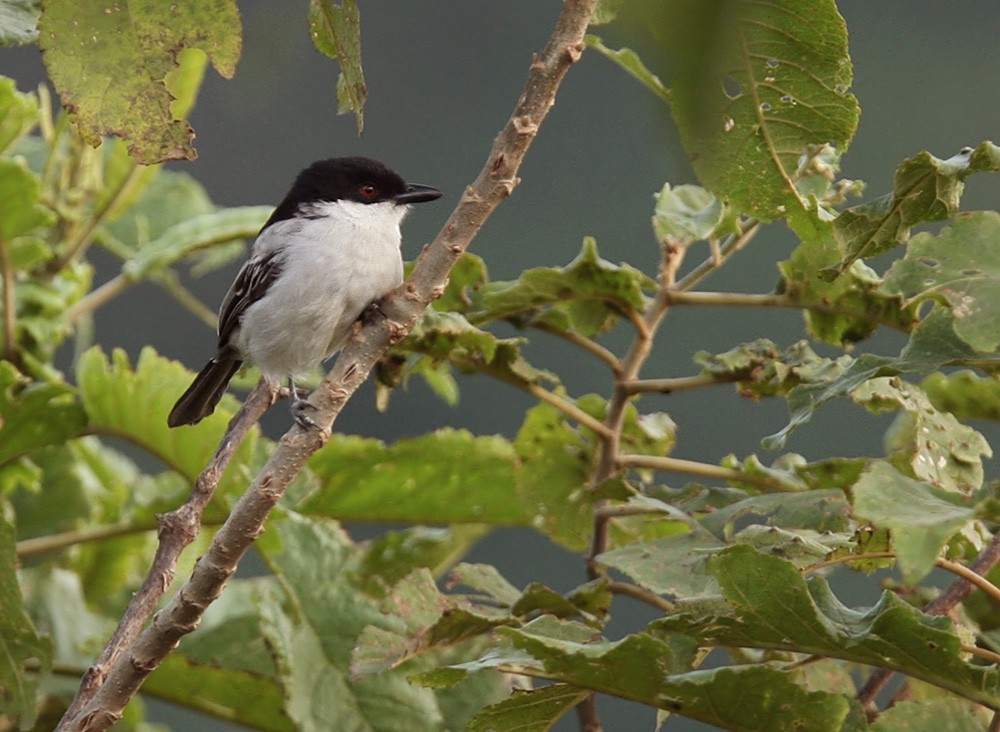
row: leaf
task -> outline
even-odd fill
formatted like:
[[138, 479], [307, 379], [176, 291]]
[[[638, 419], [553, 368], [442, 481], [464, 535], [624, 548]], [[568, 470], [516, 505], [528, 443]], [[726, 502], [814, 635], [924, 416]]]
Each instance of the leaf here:
[[273, 209], [266, 206], [249, 206], [224, 209], [196, 216], [176, 224], [165, 230], [161, 236], [142, 247], [135, 257], [125, 262], [122, 273], [130, 280], [142, 279], [175, 263], [193, 252], [233, 241], [254, 237]]
[[[902, 162], [896, 169], [893, 192], [873, 201], [843, 211], [833, 223], [833, 232], [844, 260], [837, 268], [842, 271], [857, 259], [874, 257], [908, 240], [911, 227], [923, 222], [944, 220], [954, 215], [958, 210], [965, 178], [975, 172], [1000, 170], [1000, 152], [992, 143], [984, 142], [975, 151], [968, 147], [946, 161], [924, 152]], [[976, 167], [970, 164], [975, 157]]]
[[[0, 46], [9, 46], [24, 45], [36, 42], [38, 35], [37, 25], [41, 12], [41, 0], [0, 0]], [[4, 148], [0, 144], [0, 151]]]
[[666, 14], [656, 2], [648, 23], [667, 34], [661, 40], [673, 55], [672, 110], [684, 145], [704, 186], [742, 212], [768, 221], [788, 210], [808, 208], [795, 187], [796, 172], [809, 147], [830, 142], [843, 151], [854, 134], [859, 114], [857, 100], [847, 91], [852, 79], [845, 24], [832, 0], [811, 3], [806, 14], [797, 0], [760, 3], [749, 0], [731, 0], [725, 4], [673, 3]]
[[890, 530], [892, 541], [904, 582], [912, 587], [921, 581], [934, 566], [935, 561], [952, 535], [976, 516], [976, 507], [954, 493], [904, 475], [885, 462], [876, 461], [866, 470], [852, 489], [852, 501], [856, 515], [861, 519]]
[[23, 729], [30, 728], [34, 723], [37, 711], [35, 695], [39, 680], [43, 674], [47, 674], [51, 664], [52, 650], [50, 640], [39, 635], [25, 610], [16, 574], [15, 533], [13, 526], [0, 516], [0, 652], [0, 717], [19, 721]]
[[771, 527], [807, 529], [819, 532], [844, 532], [851, 527], [848, 505], [842, 490], [849, 486], [842, 486], [836, 489], [820, 490], [810, 490], [792, 494], [767, 494], [750, 497], [723, 507], [706, 515], [700, 522], [703, 527], [721, 540], [731, 541], [737, 525], [744, 526], [751, 524]]
[[721, 202], [713, 195], [702, 187], [690, 185], [671, 186], [667, 182], [658, 194], [654, 195], [656, 205], [653, 217], [653, 228], [658, 241], [674, 240], [685, 244], [696, 241], [708, 239], [723, 221], [725, 211]]
[[[0, 76], [0, 153], [4, 153], [35, 125], [38, 117], [38, 105], [34, 95], [19, 93], [13, 80]], [[4, 8], [4, 1], [0, 0], [0, 45], [4, 45], [2, 40], [5, 27], [3, 18]]]
[[486, 264], [482, 258], [469, 252], [464, 252], [449, 272], [447, 285], [441, 297], [433, 301], [432, 308], [444, 312], [457, 312], [464, 313], [472, 303], [476, 291], [489, 280]]
[[969, 370], [961, 370], [948, 374], [937, 372], [930, 374], [920, 385], [930, 401], [938, 411], [949, 412], [959, 420], [980, 419], [1000, 421], [1000, 382], [992, 376], [983, 377]]
[[766, 449], [781, 449], [792, 432], [811, 418], [816, 409], [833, 398], [846, 396], [865, 382], [874, 378], [898, 375], [905, 372], [924, 374], [950, 362], [973, 359], [984, 365], [999, 362], [996, 356], [979, 353], [957, 337], [952, 327], [953, 318], [949, 310], [936, 308], [914, 330], [909, 341], [898, 357], [893, 358], [864, 354], [850, 363], [832, 378], [798, 386], [788, 393], [790, 421], [781, 431], [764, 439], [762, 443]]
[[192, 159], [197, 155], [192, 145], [193, 131], [188, 123], [175, 117], [171, 108], [172, 96], [163, 82], [177, 66], [178, 51], [188, 46], [204, 49], [216, 70], [227, 79], [233, 75], [241, 50], [240, 17], [234, 0], [214, 0], [210, 2], [140, 3], [132, 0], [107, 8], [100, 4], [81, 4], [72, 0], [49, 0], [40, 22], [39, 42], [48, 74], [59, 92], [64, 106], [72, 112], [84, 140], [96, 147], [102, 135], [113, 134], [129, 141], [129, 152], [137, 162], [148, 164], [170, 159]]
[[968, 730], [987, 729], [990, 722], [991, 712], [982, 708], [974, 709], [965, 701], [950, 696], [931, 700], [901, 700], [881, 712], [869, 728], [870, 732], [964, 732]]
[[[516, 281], [487, 283], [480, 288], [466, 314], [469, 321], [475, 325], [490, 321], [525, 316], [534, 317], [542, 307], [559, 307], [569, 322], [569, 327], [588, 337], [604, 331], [626, 313], [639, 313], [647, 304], [648, 298], [644, 291], [653, 289], [656, 285], [648, 276], [628, 265], [615, 265], [599, 257], [595, 240], [589, 237], [584, 240], [582, 252], [569, 265], [559, 268], [537, 268], [526, 270]], [[572, 310], [569, 306], [575, 301], [582, 301], [597, 308], [597, 312]]]
[[869, 380], [852, 392], [851, 399], [875, 412], [899, 408], [905, 410], [906, 419], [898, 422], [890, 434], [891, 459], [895, 465], [913, 477], [952, 492], [968, 495], [982, 485], [983, 475], [982, 456], [992, 457], [992, 450], [983, 436], [975, 430], [958, 422], [953, 415], [935, 410], [920, 388], [894, 377]]
[[883, 286], [881, 278], [860, 260], [840, 268], [839, 276], [832, 278], [826, 275], [840, 261], [841, 256], [829, 231], [820, 236], [812, 240], [807, 239], [795, 249], [790, 258], [780, 263], [781, 280], [777, 290], [803, 306], [808, 331], [813, 337], [839, 346], [860, 341], [870, 336], [882, 325], [894, 326], [905, 331], [910, 330], [917, 321], [917, 308]]
[[515, 490], [515, 454], [511, 444], [499, 436], [476, 437], [465, 431], [445, 429], [416, 438], [400, 440], [389, 446], [376, 440], [340, 435], [334, 437], [310, 459], [309, 465], [321, 487], [306, 497], [296, 509], [305, 514], [356, 520], [399, 521], [410, 523], [487, 523], [495, 525], [524, 525], [526, 519], [522, 508], [513, 497]]
[[836, 658], [886, 668], [917, 678], [977, 702], [995, 707], [1000, 701], [1000, 672], [994, 667], [977, 666], [965, 660], [951, 619], [927, 616], [892, 593], [884, 591], [876, 605], [861, 612], [840, 603], [822, 578], [805, 579], [788, 562], [759, 553], [747, 546], [736, 545], [709, 559], [709, 569], [718, 581], [723, 595], [715, 601], [698, 599], [676, 602], [674, 613], [652, 624], [651, 629], [690, 634], [704, 644], [783, 650]]
[[164, 701], [172, 702], [230, 722], [272, 732], [293, 732], [297, 729], [284, 711], [284, 694], [276, 681], [254, 673], [195, 663], [182, 654], [174, 653], [166, 658], [143, 684], [144, 692]]
[[562, 412], [544, 402], [528, 410], [524, 421], [514, 441], [514, 446], [520, 465], [517, 475], [517, 498], [531, 525], [558, 543], [574, 551], [581, 551], [588, 545], [592, 526], [593, 502], [598, 499], [588, 488], [592, 468], [593, 446], [580, 431], [572, 426]]
[[86, 415], [75, 399], [74, 391], [68, 385], [56, 382], [46, 383], [32, 383], [7, 361], [0, 361], [0, 466], [37, 448], [47, 445], [56, 445], [80, 434], [86, 425]]
[[895, 263], [886, 275], [885, 290], [899, 294], [909, 304], [929, 300], [947, 303], [953, 312], [955, 333], [977, 351], [992, 352], [1000, 345], [1000, 330], [996, 326], [1000, 313], [1000, 255], [996, 252], [995, 242], [1000, 233], [1000, 215], [996, 212], [976, 212], [958, 217], [936, 236], [926, 233], [915, 236], [908, 246], [906, 256]]
[[361, 65], [360, 18], [355, 0], [310, 0], [309, 25], [315, 47], [324, 54], [339, 61], [341, 70], [337, 85], [338, 113], [353, 112], [356, 118], [359, 135], [364, 130], [364, 108], [367, 92]]
[[40, 202], [41, 190], [41, 182], [26, 166], [21, 159], [0, 159], [0, 241], [11, 242], [15, 239], [51, 222], [54, 215]]
[[623, 572], [641, 586], [659, 594], [675, 597], [694, 597], [716, 590], [715, 580], [704, 572], [704, 563], [711, 554], [726, 545], [694, 522], [686, 533], [656, 539], [652, 542], [634, 543], [602, 553], [597, 559], [601, 565]]
[[564, 684], [554, 684], [539, 689], [515, 690], [509, 698], [485, 708], [476, 715], [468, 727], [468, 732], [495, 732], [499, 730], [516, 730], [520, 732], [545, 732], [551, 729], [552, 725], [589, 694], [588, 690]]
[[273, 522], [259, 548], [287, 595], [291, 608], [287, 612], [275, 592], [263, 593], [258, 600], [263, 634], [273, 656], [286, 699], [285, 708], [297, 730], [363, 729], [377, 731], [397, 730], [401, 719], [411, 729], [438, 729], [442, 723], [434, 692], [409, 685], [401, 671], [390, 671], [355, 679], [349, 675], [350, 656], [360, 633], [367, 625], [387, 630], [399, 629], [398, 623], [384, 616], [372, 599], [357, 590], [358, 551], [332, 521], [315, 521], [289, 514], [282, 520]]
[[[99, 348], [90, 349], [78, 360], [77, 375], [81, 400], [89, 418], [89, 427], [93, 432], [111, 434], [145, 448], [192, 484], [211, 457], [235, 410], [235, 403], [231, 397], [225, 398], [217, 410], [198, 425], [177, 429], [167, 428], [166, 417], [175, 400], [189, 384], [193, 375], [178, 363], [166, 360], [147, 347], [142, 350], [133, 370], [124, 351], [116, 349], [109, 361]], [[219, 485], [220, 495], [242, 493], [248, 481], [247, 467], [254, 463], [257, 433], [252, 431], [237, 450]]]
[[[628, 48], [616, 50], [607, 47], [598, 36], [587, 34], [584, 39], [587, 45], [615, 63], [645, 86], [651, 92], [665, 102], [670, 102], [670, 91], [664, 85], [658, 76], [650, 71], [642, 61], [636, 52]], [[590, 25], [599, 25], [602, 21], [592, 21]], [[613, 0], [620, 4], [624, 0]], [[604, 0], [606, 4], [612, 0]], [[595, 13], [599, 12], [600, 8]]]

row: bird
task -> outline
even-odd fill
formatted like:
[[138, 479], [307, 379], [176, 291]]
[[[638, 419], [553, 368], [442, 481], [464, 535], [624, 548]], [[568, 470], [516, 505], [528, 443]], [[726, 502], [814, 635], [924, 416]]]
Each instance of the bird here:
[[217, 351], [174, 405], [167, 419], [169, 427], [193, 425], [212, 414], [231, 380], [245, 361], [256, 366], [273, 388], [289, 380], [294, 420], [305, 427], [312, 421], [302, 411], [308, 403], [300, 398], [294, 382], [339, 351], [350, 335], [353, 325], [368, 307], [399, 285], [403, 279], [400, 225], [412, 204], [439, 199], [443, 192], [430, 186], [409, 183], [385, 164], [365, 157], [340, 157], [316, 161], [299, 173], [290, 189], [259, 231], [247, 259], [227, 292], [219, 310]]

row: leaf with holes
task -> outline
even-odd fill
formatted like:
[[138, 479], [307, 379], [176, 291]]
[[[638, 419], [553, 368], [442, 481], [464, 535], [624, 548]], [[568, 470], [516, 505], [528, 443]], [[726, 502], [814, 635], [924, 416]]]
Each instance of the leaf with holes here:
[[683, 141], [701, 181], [712, 191], [742, 212], [764, 219], [774, 219], [793, 207], [801, 210], [812, 207], [795, 188], [799, 168], [809, 147], [829, 143], [844, 150], [854, 133], [859, 115], [857, 100], [847, 91], [852, 79], [845, 24], [832, 0], [818, 0], [804, 5], [798, 0], [779, 0], [763, 3], [746, 0], [731, 0], [727, 3], [670, 3], [667, 11], [659, 6], [649, 21], [666, 33], [673, 59], [672, 110]]

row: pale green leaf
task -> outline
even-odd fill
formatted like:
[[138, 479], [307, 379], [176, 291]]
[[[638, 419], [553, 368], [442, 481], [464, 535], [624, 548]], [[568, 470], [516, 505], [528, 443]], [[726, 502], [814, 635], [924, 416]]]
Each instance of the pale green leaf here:
[[684, 244], [709, 238], [723, 220], [724, 208], [721, 202], [707, 190], [699, 186], [687, 185], [673, 186], [667, 182], [658, 194], [654, 195], [656, 202], [653, 218], [653, 229], [658, 241], [678, 241]]
[[501, 730], [524, 732], [546, 732], [557, 721], [588, 695], [588, 690], [564, 684], [555, 684], [541, 688], [528, 690], [516, 690], [508, 699], [486, 707], [475, 716], [468, 728], [468, 732], [494, 732]]
[[[36, 121], [38, 116], [38, 105], [34, 95], [19, 93], [13, 80], [0, 76], [0, 153], [4, 153], [29, 131]], [[3, 32], [3, 15], [4, 1], [0, 0], [0, 36]]]
[[890, 530], [892, 543], [904, 581], [910, 585], [916, 584], [928, 574], [949, 538], [976, 515], [975, 507], [955, 494], [902, 474], [885, 462], [874, 462], [852, 489], [854, 511], [858, 517]]
[[[665, 102], [670, 102], [670, 92], [663, 84], [659, 77], [648, 69], [636, 53], [632, 49], [626, 48], [615, 50], [606, 46], [599, 37], [592, 35], [585, 35], [585, 43], [615, 63], [645, 86], [650, 91]], [[624, 0], [604, 0], [605, 4], [613, 1], [619, 3]], [[592, 25], [599, 24], [593, 21]]]
[[37, 26], [41, 11], [41, 0], [0, 0], [0, 46], [8, 46], [23, 45], [35, 42], [38, 36]]

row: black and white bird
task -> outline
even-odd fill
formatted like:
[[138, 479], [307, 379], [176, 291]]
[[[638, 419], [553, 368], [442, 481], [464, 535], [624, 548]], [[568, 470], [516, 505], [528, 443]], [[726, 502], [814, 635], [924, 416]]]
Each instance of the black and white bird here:
[[432, 187], [408, 183], [394, 171], [377, 161], [360, 157], [321, 159], [303, 170], [257, 236], [249, 257], [225, 296], [219, 312], [218, 351], [176, 403], [168, 417], [169, 427], [195, 424], [213, 412], [229, 382], [245, 360], [259, 368], [265, 378], [276, 386], [288, 378], [291, 387], [294, 413], [301, 416], [301, 404], [294, 382], [342, 348], [362, 311], [403, 282], [400, 225], [411, 204], [438, 199], [443, 193]]

